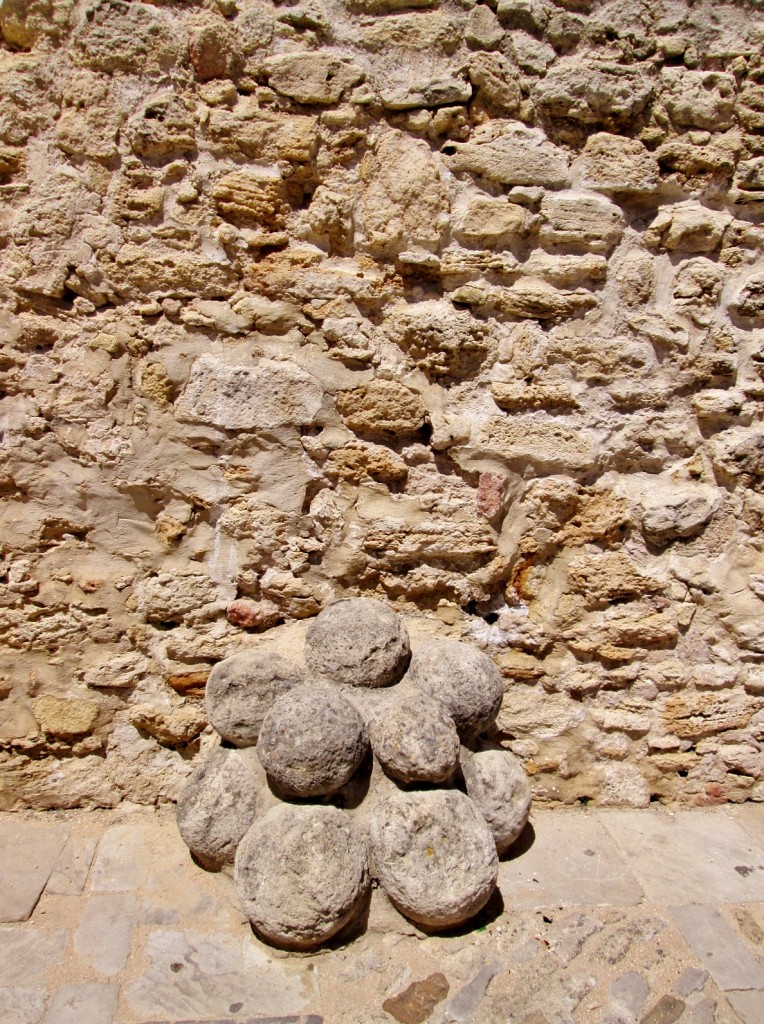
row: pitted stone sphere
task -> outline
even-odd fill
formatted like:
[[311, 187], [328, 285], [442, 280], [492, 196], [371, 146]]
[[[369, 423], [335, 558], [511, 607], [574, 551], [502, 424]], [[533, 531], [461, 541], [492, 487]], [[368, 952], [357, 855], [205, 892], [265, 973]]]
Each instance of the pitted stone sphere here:
[[275, 944], [293, 948], [309, 948], [329, 939], [349, 922], [369, 888], [368, 858], [366, 845], [344, 812], [331, 806], [282, 805], [274, 808], [255, 822], [240, 843], [235, 862], [236, 889], [244, 912], [260, 934]]
[[228, 742], [241, 747], [254, 745], [257, 741], [263, 719], [275, 700], [294, 687], [306, 681], [301, 667], [271, 651], [244, 651], [220, 662], [212, 669], [207, 683], [205, 700], [208, 720], [215, 730]]
[[460, 735], [464, 738], [474, 737], [490, 726], [497, 716], [503, 696], [503, 685], [500, 673], [491, 659], [480, 651], [466, 644], [452, 640], [433, 640], [413, 653], [407, 679], [442, 705], [447, 714], [453, 719]]
[[381, 602], [366, 598], [352, 598], [338, 601], [328, 606], [312, 621], [307, 631], [305, 645], [305, 659], [311, 669], [330, 678], [334, 681], [356, 686], [374, 687], [391, 685], [398, 682], [406, 671], [410, 657], [409, 637], [403, 623], [393, 610]]
[[209, 869], [218, 870], [226, 864], [233, 864], [239, 842], [255, 818], [262, 775], [254, 750], [243, 750], [217, 747], [189, 777], [178, 803], [176, 814], [179, 831], [185, 843], [200, 862]]
[[369, 746], [363, 720], [354, 707], [340, 695], [327, 687], [308, 684], [291, 690], [276, 701], [266, 716], [260, 734], [257, 750], [261, 762], [269, 778], [285, 795], [299, 797], [314, 797], [334, 793], [349, 780], [361, 762]]
[[469, 798], [457, 790], [431, 790], [398, 794], [380, 803], [372, 813], [370, 829], [372, 859], [375, 873], [388, 896], [401, 912], [422, 925], [434, 928], [447, 928], [467, 920], [484, 906], [494, 890], [498, 873], [498, 859], [492, 834], [485, 821]]
[[468, 794], [486, 821], [494, 837], [498, 853], [503, 854], [519, 836], [528, 820], [531, 803], [531, 785], [520, 760], [507, 750], [482, 750], [473, 754], [466, 753], [462, 758], [462, 770]]
[[373, 751], [386, 773], [403, 782], [443, 782], [451, 777], [458, 763], [460, 746], [457, 730], [452, 720], [437, 702], [423, 693], [414, 693], [399, 698], [385, 705], [371, 720], [369, 731]]

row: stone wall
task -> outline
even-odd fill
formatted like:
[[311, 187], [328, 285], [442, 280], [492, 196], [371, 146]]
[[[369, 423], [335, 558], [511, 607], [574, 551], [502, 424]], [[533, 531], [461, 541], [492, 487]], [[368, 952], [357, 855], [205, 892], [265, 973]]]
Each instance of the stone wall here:
[[244, 645], [282, 643], [339, 594], [379, 596], [428, 631], [468, 640], [492, 654], [507, 681], [499, 738], [525, 760], [537, 800], [633, 804], [764, 799], [764, 492], [764, 71], [762, 2], [543, 0], [155, 0], [0, 0], [0, 489], [0, 807], [84, 806], [172, 799], [210, 735], [201, 698], [211, 665]]

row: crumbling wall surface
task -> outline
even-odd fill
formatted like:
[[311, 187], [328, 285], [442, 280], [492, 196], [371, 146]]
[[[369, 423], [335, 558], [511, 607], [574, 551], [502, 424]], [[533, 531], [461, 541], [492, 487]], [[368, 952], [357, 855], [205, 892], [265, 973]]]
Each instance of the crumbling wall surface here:
[[507, 683], [497, 738], [523, 758], [538, 800], [624, 804], [764, 799], [764, 492], [764, 72], [762, 3], [665, 0], [296, 0], [0, 0], [0, 580], [0, 807], [69, 807], [174, 799], [208, 733], [201, 696], [212, 664], [348, 594], [376, 596], [441, 633], [473, 643], [494, 657]]

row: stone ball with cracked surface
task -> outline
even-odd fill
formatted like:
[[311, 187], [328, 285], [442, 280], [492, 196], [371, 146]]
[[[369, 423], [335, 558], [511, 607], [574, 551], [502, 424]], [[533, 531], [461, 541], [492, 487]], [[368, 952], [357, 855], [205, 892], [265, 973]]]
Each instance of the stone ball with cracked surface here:
[[291, 690], [276, 701], [265, 717], [258, 742], [257, 753], [270, 781], [284, 794], [291, 797], [314, 797], [333, 793], [349, 781], [366, 754], [368, 741], [363, 720], [357, 710], [336, 691], [325, 686], [307, 684]]
[[264, 717], [277, 698], [306, 681], [300, 666], [271, 651], [243, 651], [220, 662], [212, 669], [207, 683], [205, 701], [208, 720], [215, 730], [227, 741], [237, 746], [244, 747], [256, 744]]
[[444, 782], [452, 776], [459, 760], [459, 739], [455, 725], [440, 704], [424, 693], [414, 692], [385, 704], [372, 718], [369, 731], [373, 752], [386, 773], [405, 783], [422, 782]]
[[462, 752], [461, 764], [467, 792], [486, 821], [494, 837], [497, 851], [500, 855], [514, 843], [524, 828], [529, 816], [532, 796], [530, 782], [521, 762], [517, 757], [508, 751], [500, 749], [488, 749], [476, 753]]
[[448, 928], [467, 920], [485, 905], [495, 888], [498, 872], [498, 857], [490, 829], [472, 801], [461, 792], [454, 790], [430, 790], [395, 794], [374, 808], [370, 825], [371, 854], [375, 874], [391, 901], [403, 914], [422, 925], [433, 928]]
[[177, 805], [176, 816], [181, 837], [199, 862], [209, 870], [220, 870], [225, 864], [233, 864], [239, 842], [252, 823], [257, 812], [262, 775], [254, 750], [217, 747], [189, 777]]
[[307, 949], [328, 940], [350, 921], [369, 889], [368, 848], [346, 813], [331, 806], [305, 805], [279, 805], [255, 821], [240, 843], [235, 862], [235, 882], [241, 906], [258, 933], [276, 945], [297, 949]]
[[440, 703], [446, 712], [454, 721], [460, 736], [467, 739], [476, 736], [493, 724], [500, 708], [503, 695], [503, 682], [498, 669], [487, 655], [465, 643], [444, 639], [430, 641], [413, 653], [406, 679]]
[[355, 686], [372, 687], [387, 686], [398, 682], [408, 667], [410, 656], [409, 638], [403, 622], [393, 610], [381, 602], [368, 598], [350, 598], [337, 601], [325, 608], [311, 623], [307, 631], [305, 645], [305, 660], [312, 670], [335, 681]]

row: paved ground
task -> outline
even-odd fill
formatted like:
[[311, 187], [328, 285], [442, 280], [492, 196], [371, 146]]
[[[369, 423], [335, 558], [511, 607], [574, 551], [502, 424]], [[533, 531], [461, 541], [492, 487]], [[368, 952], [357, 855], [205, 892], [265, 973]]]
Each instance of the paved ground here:
[[229, 879], [195, 867], [177, 833], [171, 812], [124, 807], [115, 812], [0, 816], [0, 1024], [131, 1024], [192, 1022], [308, 1024], [373, 1024], [426, 1021], [439, 1024], [764, 1024], [764, 806], [692, 811], [536, 810], [513, 856], [501, 865], [499, 894], [471, 927], [446, 936], [427, 937], [406, 922], [376, 892], [362, 933], [352, 942], [308, 956], [276, 952], [255, 939], [240, 911]]

